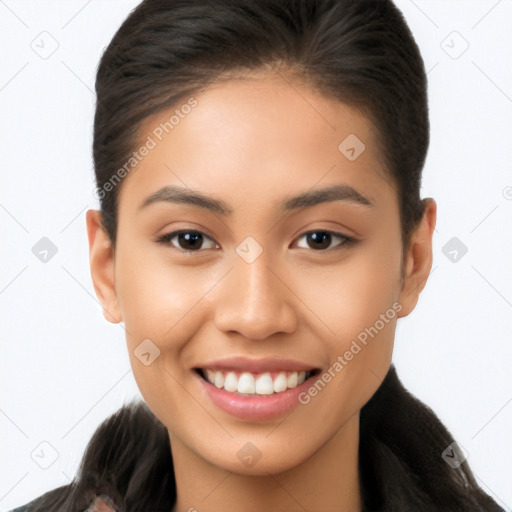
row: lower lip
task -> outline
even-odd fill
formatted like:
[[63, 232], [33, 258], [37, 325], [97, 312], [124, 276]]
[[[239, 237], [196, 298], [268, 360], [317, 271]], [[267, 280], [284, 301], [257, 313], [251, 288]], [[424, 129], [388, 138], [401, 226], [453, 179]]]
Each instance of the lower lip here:
[[207, 395], [214, 404], [231, 415], [246, 420], [260, 420], [260, 421], [273, 419], [283, 415], [291, 410], [300, 403], [298, 398], [300, 394], [308, 389], [311, 384], [311, 377], [296, 387], [288, 389], [286, 391], [269, 395], [263, 395], [247, 396], [234, 392], [230, 392], [219, 388], [205, 380], [202, 376], [197, 375]]

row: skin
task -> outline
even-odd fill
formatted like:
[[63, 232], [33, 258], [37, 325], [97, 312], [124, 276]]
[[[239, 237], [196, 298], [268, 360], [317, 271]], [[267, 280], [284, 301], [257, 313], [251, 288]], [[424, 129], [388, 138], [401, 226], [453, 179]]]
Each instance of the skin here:
[[[436, 220], [436, 202], [425, 198], [425, 211], [403, 255], [397, 190], [381, 168], [373, 126], [359, 111], [275, 74], [218, 83], [195, 96], [199, 104], [126, 177], [120, 189], [118, 230], [115, 251], [101, 224], [100, 211], [87, 211], [91, 273], [95, 290], [109, 322], [124, 322], [133, 373], [145, 401], [169, 431], [179, 497], [173, 512], [197, 511], [361, 511], [357, 460], [359, 412], [379, 386], [390, 365], [397, 317], [407, 316], [414, 308], [432, 267], [432, 236]], [[291, 412], [273, 420], [249, 421], [233, 417], [214, 405], [202, 392], [192, 368], [228, 356], [293, 358], [326, 371], [360, 334], [398, 301], [402, 308], [335, 377], [308, 404], [296, 406]], [[276, 204], [285, 197], [334, 184], [348, 184], [371, 200], [373, 208], [347, 201], [326, 202], [283, 215]], [[139, 210], [140, 203], [163, 186], [179, 184], [225, 201], [234, 212], [228, 217], [189, 205], [157, 202]], [[205, 233], [203, 244], [188, 256], [176, 236], [168, 245], [156, 243], [157, 236], [182, 228]], [[346, 246], [334, 235], [326, 249], [318, 249], [303, 234], [313, 231], [329, 231], [356, 238], [357, 244]], [[355, 161], [349, 161], [337, 147], [350, 134], [356, 134], [366, 148]], [[148, 367], [140, 363], [133, 350], [148, 337], [160, 350], [160, 354]], [[249, 264], [235, 252], [238, 245], [250, 235], [264, 250], [256, 260]], [[258, 448], [262, 459], [247, 468], [236, 454], [248, 441]], [[148, 118], [141, 127], [141, 141], [172, 114], [172, 110]]]

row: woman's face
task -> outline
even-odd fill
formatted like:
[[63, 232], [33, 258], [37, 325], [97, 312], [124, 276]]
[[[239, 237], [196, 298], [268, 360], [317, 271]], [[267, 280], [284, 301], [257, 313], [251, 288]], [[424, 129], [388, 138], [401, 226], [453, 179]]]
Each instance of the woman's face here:
[[[358, 111], [277, 77], [268, 76], [255, 80], [232, 81], [212, 87], [164, 113], [145, 120], [140, 142], [149, 148], [123, 182], [119, 199], [117, 243], [112, 262], [112, 292], [95, 284], [111, 321], [124, 321], [132, 370], [144, 399], [170, 432], [171, 442], [211, 463], [233, 472], [259, 474], [282, 471], [300, 464], [338, 435], [378, 388], [390, 365], [396, 320], [412, 311], [418, 297], [401, 289], [401, 235], [397, 192], [381, 165], [371, 124]], [[208, 199], [189, 199], [198, 194]], [[182, 229], [183, 235], [168, 235]]]

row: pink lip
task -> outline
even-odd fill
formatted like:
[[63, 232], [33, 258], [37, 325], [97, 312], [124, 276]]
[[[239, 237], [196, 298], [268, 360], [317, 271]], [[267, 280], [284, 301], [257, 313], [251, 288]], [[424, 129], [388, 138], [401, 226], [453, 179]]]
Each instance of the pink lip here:
[[261, 421], [273, 419], [283, 415], [292, 409], [300, 403], [298, 398], [300, 394], [308, 389], [311, 385], [311, 380], [307, 379], [301, 384], [294, 388], [287, 389], [286, 391], [270, 395], [250, 396], [246, 396], [233, 392], [229, 392], [223, 389], [218, 388], [204, 379], [197, 372], [196, 376], [200, 383], [202, 388], [213, 404], [222, 409], [230, 415], [246, 420], [257, 420]]
[[218, 370], [232, 370], [240, 372], [260, 373], [267, 372], [289, 371], [290, 372], [295, 371], [299, 372], [302, 371], [315, 370], [314, 366], [290, 359], [278, 358], [252, 359], [238, 356], [236, 357], [231, 357], [213, 361], [198, 365], [195, 368]]

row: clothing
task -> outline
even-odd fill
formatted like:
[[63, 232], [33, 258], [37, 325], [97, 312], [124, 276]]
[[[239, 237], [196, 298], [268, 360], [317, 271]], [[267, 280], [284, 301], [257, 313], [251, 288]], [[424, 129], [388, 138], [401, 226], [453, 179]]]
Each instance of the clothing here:
[[[117, 511], [112, 501], [108, 495], [101, 494], [96, 496], [92, 501], [88, 508], [83, 512], [117, 512]], [[46, 493], [26, 504], [8, 512], [30, 512], [30, 509], [47, 494], [50, 494]], [[58, 489], [66, 488], [68, 486], [63, 486]], [[50, 493], [55, 492], [57, 489], [53, 489]]]

